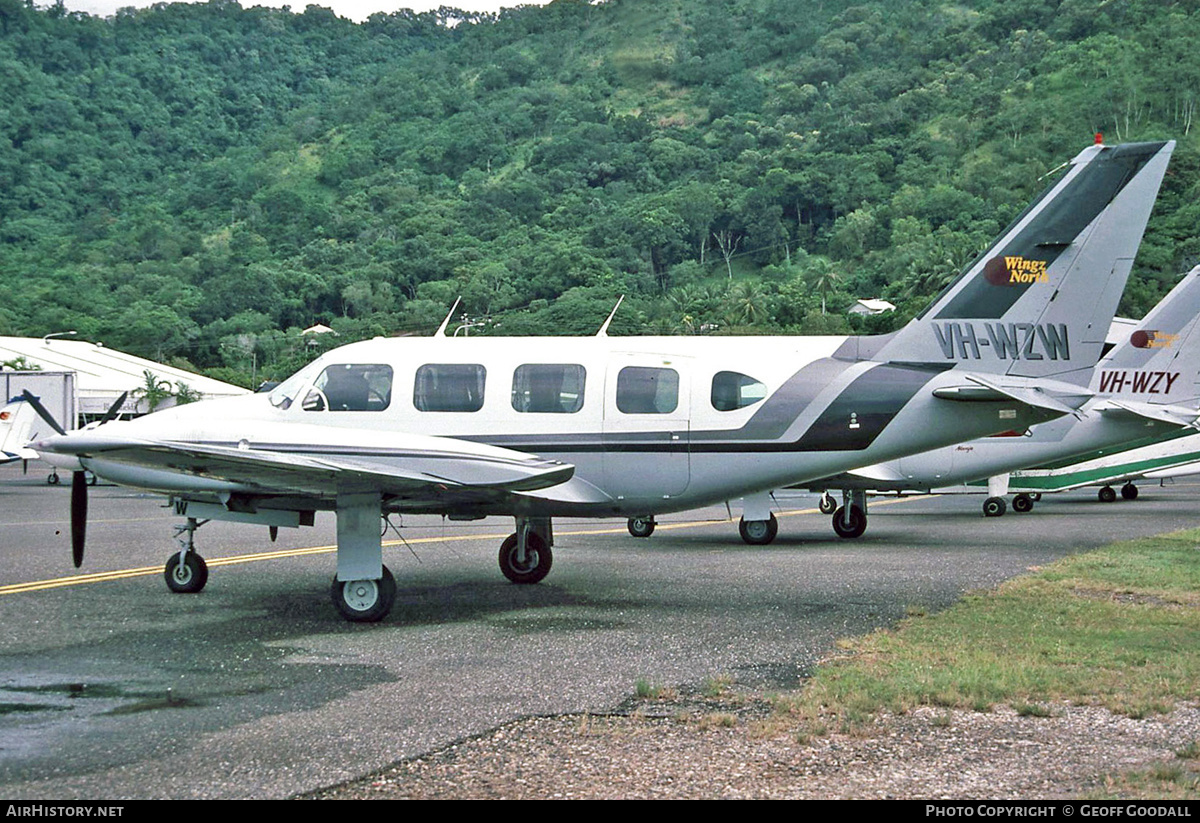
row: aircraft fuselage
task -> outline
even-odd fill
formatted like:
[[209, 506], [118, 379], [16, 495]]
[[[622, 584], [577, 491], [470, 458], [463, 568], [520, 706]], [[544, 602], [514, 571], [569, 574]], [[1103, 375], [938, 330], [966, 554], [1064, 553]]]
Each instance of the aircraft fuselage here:
[[[107, 428], [110, 435], [270, 450], [316, 458], [337, 454], [386, 466], [411, 434], [446, 437], [501, 447], [575, 465], [575, 479], [594, 489], [596, 494], [557, 496], [551, 490], [526, 495], [520, 508], [530, 516], [630, 515], [680, 510], [783, 486], [1012, 428], [1022, 428], [1053, 416], [1007, 400], [961, 403], [932, 396], [935, 389], [963, 385], [962, 373], [923, 366], [840, 359], [848, 338], [732, 337], [722, 338], [442, 338], [373, 340], [331, 351], [270, 393], [180, 407]], [[179, 495], [256, 494], [260, 489], [222, 479], [125, 466], [84, 458], [90, 469], [115, 481]], [[437, 511], [437, 501], [384, 501], [395, 511]], [[483, 504], [468, 513], [494, 514]], [[334, 385], [355, 378], [357, 388]]]

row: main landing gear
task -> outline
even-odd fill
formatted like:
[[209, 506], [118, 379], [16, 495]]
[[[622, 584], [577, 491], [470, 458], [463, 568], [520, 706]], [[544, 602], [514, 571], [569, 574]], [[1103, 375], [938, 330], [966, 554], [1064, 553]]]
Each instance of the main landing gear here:
[[856, 539], [866, 532], [867, 524], [867, 503], [865, 490], [842, 490], [843, 504], [833, 512], [832, 525], [834, 532], [840, 537], [846, 539]]
[[331, 597], [336, 608], [345, 619], [354, 622], [378, 622], [390, 612], [395, 599], [396, 587], [394, 577], [386, 565], [381, 565], [382, 576], [378, 579], [364, 579], [349, 581], [340, 581], [335, 577], [331, 586]]
[[499, 551], [498, 561], [501, 571], [508, 580], [517, 584], [535, 584], [544, 579], [551, 569], [553, 557], [551, 547], [553, 540], [550, 518], [517, 518], [517, 531], [504, 540]]
[[[1006, 513], [1008, 506], [1003, 496], [992, 496], [985, 500], [982, 508], [985, 517], [997, 517], [1002, 516]], [[1035, 502], [1041, 499], [1041, 494], [1036, 494], [1019, 493], [1013, 497], [1011, 505], [1014, 512], [1025, 513], [1032, 511]]]
[[[1137, 499], [1139, 492], [1138, 487], [1131, 482], [1128, 482], [1122, 486], [1120, 493], [1122, 499], [1131, 501]], [[1099, 490], [1098, 495], [1100, 502], [1108, 503], [1116, 501], [1117, 493], [1111, 486], [1106, 485]]]
[[648, 537], [654, 532], [656, 525], [655, 518], [651, 515], [629, 518], [627, 522], [627, 528], [630, 534], [635, 537], [642, 538]]
[[768, 545], [775, 539], [778, 533], [778, 521], [774, 514], [770, 513], [767, 519], [747, 520], [743, 517], [739, 522], [739, 534], [744, 542], [749, 545]]

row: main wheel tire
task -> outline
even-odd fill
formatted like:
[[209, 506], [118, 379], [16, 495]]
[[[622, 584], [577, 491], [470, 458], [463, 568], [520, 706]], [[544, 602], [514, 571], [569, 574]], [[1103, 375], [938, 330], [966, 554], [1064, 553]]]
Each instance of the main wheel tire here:
[[983, 504], [983, 512], [986, 517], [998, 517], [1004, 515], [1007, 509], [1007, 504], [1003, 497], [988, 497]]
[[744, 542], [750, 545], [768, 545], [776, 538], [778, 531], [778, 521], [772, 512], [767, 520], [754, 520], [748, 521], [742, 518], [739, 523], [739, 533]]
[[165, 565], [164, 576], [166, 583], [171, 591], [177, 593], [198, 593], [205, 587], [208, 576], [207, 564], [201, 556], [192, 550], [185, 554], [182, 564], [178, 553], [172, 554]]
[[824, 514], [831, 514], [837, 510], [837, 502], [832, 496], [827, 493], [822, 495], [819, 501], [818, 506], [819, 511]]
[[396, 586], [393, 575], [386, 566], [382, 566], [382, 577], [376, 580], [341, 581], [335, 578], [331, 586], [331, 598], [339, 613], [346, 619], [353, 622], [377, 622], [382, 619], [390, 612], [395, 600]]
[[536, 532], [530, 531], [527, 536], [526, 555], [524, 562], [518, 560], [518, 538], [516, 533], [511, 534], [501, 545], [498, 560], [501, 571], [507, 579], [516, 584], [535, 584], [544, 579], [551, 569], [552, 561], [552, 553], [550, 548]]
[[1029, 494], [1018, 494], [1013, 498], [1012, 505], [1014, 512], [1021, 513], [1025, 513], [1031, 511], [1034, 506], [1034, 500]]
[[1121, 490], [1121, 496], [1123, 499], [1131, 501], [1137, 499], [1139, 492], [1138, 487], [1132, 483], [1126, 483]]
[[1116, 491], [1110, 486], [1105, 486], [1100, 489], [1098, 493], [1098, 498], [1100, 502], [1107, 503], [1115, 502], [1117, 495]]
[[834, 513], [832, 519], [833, 529], [838, 536], [845, 539], [852, 539], [860, 537], [865, 531], [867, 527], [867, 516], [858, 506], [851, 505], [849, 511], [849, 518], [846, 517], [845, 507], [839, 507]]
[[652, 516], [645, 517], [639, 517], [629, 518], [627, 524], [627, 528], [629, 532], [633, 537], [644, 538], [648, 537], [655, 531], [656, 523]]

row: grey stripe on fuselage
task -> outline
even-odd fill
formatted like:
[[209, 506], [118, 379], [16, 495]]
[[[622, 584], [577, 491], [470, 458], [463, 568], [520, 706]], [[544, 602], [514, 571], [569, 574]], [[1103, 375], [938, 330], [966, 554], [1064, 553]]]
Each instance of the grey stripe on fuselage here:
[[[845, 362], [827, 358], [805, 365], [765, 401], [762, 406], [740, 429], [692, 431], [686, 441], [678, 439], [677, 432], [599, 433], [573, 435], [570, 442], [549, 442], [544, 435], [471, 436], [462, 438], [504, 447], [535, 452], [560, 453], [606, 451], [776, 452], [861, 450], [870, 446], [900, 410], [926, 383], [943, 370], [937, 367]], [[817, 403], [822, 394], [830, 395], [828, 403]]]

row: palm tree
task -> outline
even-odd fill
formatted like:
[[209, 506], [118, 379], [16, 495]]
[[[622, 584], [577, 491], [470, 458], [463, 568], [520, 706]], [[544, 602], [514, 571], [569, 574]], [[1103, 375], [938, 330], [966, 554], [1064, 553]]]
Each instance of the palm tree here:
[[751, 281], [740, 281], [732, 286], [728, 291], [726, 297], [728, 309], [727, 314], [730, 323], [737, 325], [753, 325], [766, 317], [766, 296], [759, 283]]
[[826, 302], [828, 294], [836, 289], [841, 279], [841, 275], [834, 270], [833, 265], [828, 258], [821, 256], [811, 256], [806, 260], [804, 278], [808, 285], [820, 295], [822, 315], [826, 314]]

